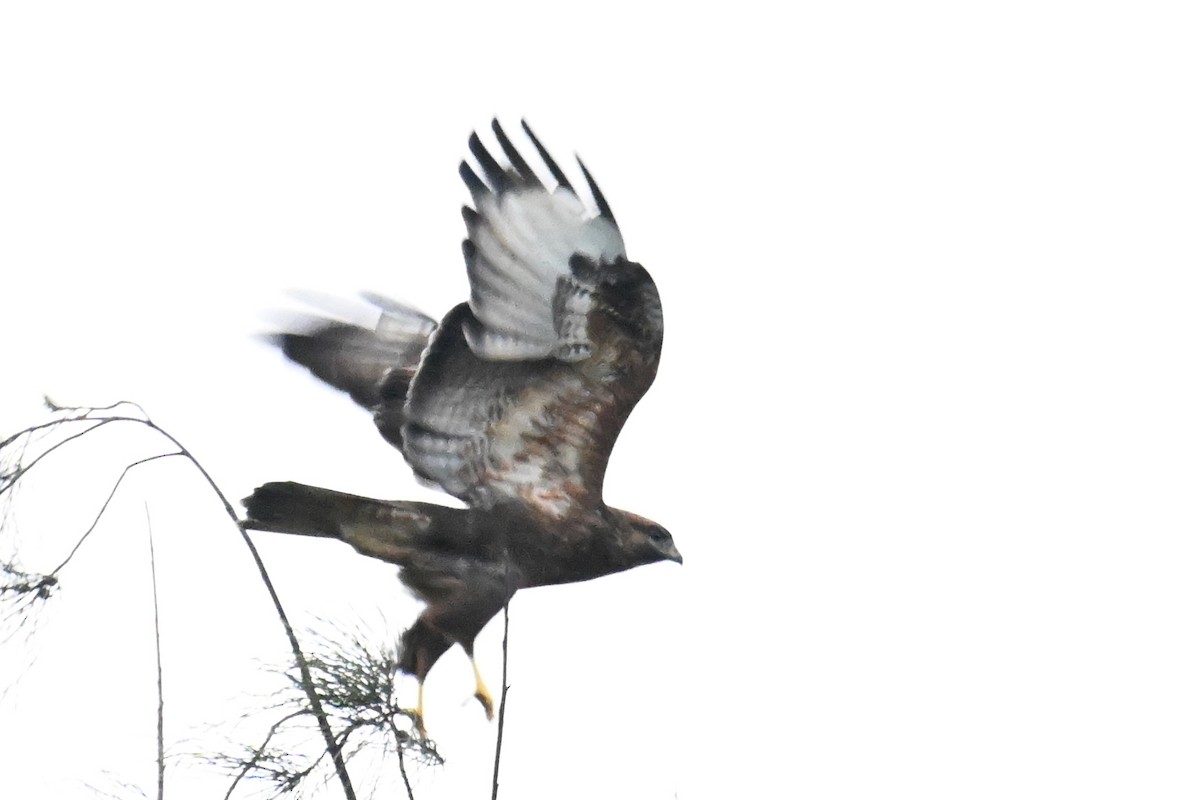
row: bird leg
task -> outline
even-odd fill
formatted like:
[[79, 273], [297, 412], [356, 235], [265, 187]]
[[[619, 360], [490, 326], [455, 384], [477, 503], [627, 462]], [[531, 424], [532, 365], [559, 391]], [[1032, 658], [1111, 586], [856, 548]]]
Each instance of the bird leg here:
[[424, 680], [420, 679], [418, 685], [418, 697], [416, 709], [403, 709], [403, 712], [411, 717], [415, 731], [423, 739], [427, 737], [424, 721], [423, 707], [424, 691]]
[[476, 690], [474, 696], [481, 704], [489, 721], [494, 718], [494, 706], [492, 697], [485, 684], [478, 666], [472, 654], [471, 661], [476, 683]]

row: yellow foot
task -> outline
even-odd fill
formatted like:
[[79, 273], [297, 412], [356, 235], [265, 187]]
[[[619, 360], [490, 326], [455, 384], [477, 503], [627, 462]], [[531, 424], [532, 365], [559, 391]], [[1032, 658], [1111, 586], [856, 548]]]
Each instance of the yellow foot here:
[[477, 691], [474, 696], [480, 703], [483, 707], [487, 718], [489, 721], [494, 719], [494, 708], [492, 699], [485, 689], [481, 691]]
[[474, 696], [480, 703], [483, 707], [488, 720], [493, 720], [494, 716], [494, 705], [492, 697], [483, 680], [478, 667], [472, 656], [472, 666], [474, 671], [476, 683], [476, 690]]
[[414, 729], [421, 739], [427, 738], [427, 735], [424, 722], [423, 705], [424, 686], [422, 680], [418, 687], [418, 700], [416, 709], [403, 709], [402, 713], [409, 715], [412, 720]]

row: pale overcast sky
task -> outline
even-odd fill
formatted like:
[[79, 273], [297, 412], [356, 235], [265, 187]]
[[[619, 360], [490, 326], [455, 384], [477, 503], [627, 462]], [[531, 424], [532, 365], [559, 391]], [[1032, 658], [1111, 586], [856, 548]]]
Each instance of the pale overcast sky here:
[[[660, 377], [623, 432], [608, 475], [607, 500], [666, 524], [686, 558], [585, 584], [522, 592], [514, 602], [502, 798], [931, 798], [1196, 797], [1200, 743], [1200, 238], [1200, 54], [1192, 3], [744, 3], [671, 10], [653, 4], [129, 3], [7, 3], [0, 8], [0, 433], [41, 420], [40, 396], [89, 405], [134, 398], [193, 451], [234, 499], [265, 481], [291, 479], [372, 496], [438, 500], [375, 433], [368, 415], [255, 340], [302, 289], [348, 299], [373, 289], [439, 315], [466, 297], [457, 166], [471, 129], [527, 118], [561, 162], [582, 154], [620, 219], [629, 254], [654, 274], [665, 305], [666, 340]], [[180, 756], [219, 735], [269, 687], [260, 665], [288, 658], [287, 644], [247, 554], [219, 505], [183, 463], [162, 463], [131, 476], [30, 638], [0, 649], [6, 693], [0, 701], [0, 796], [74, 798], [127, 781], [154, 795], [154, 682], [145, 507], [156, 535], [163, 606], [168, 747]], [[336, 543], [255, 533], [291, 616], [394, 635], [420, 612], [386, 566]], [[107, 431], [46, 467], [13, 510], [26, 567], [49, 569], [91, 519], [122, 465], [158, 446], [133, 429]], [[427, 686], [428, 724], [448, 763], [412, 772], [419, 800], [489, 796], [494, 730], [474, 702], [468, 661], [457, 651], [438, 664]], [[228, 781], [181, 757], [167, 773], [169, 798], [220, 798]], [[500, 624], [489, 625], [476, 648], [492, 686], [500, 688]]]

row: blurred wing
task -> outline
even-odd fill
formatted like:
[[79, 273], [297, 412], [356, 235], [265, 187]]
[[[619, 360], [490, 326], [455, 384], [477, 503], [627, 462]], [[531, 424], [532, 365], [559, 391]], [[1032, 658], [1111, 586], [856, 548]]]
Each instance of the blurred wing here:
[[662, 340], [662, 311], [652, 279], [640, 265], [627, 261], [614, 217], [590, 175], [584, 171], [596, 212], [588, 212], [563, 173], [525, 125], [525, 130], [556, 187], [546, 188], [495, 122], [492, 128], [510, 166], [502, 167], [473, 134], [469, 144], [487, 183], [464, 162], [460, 171], [471, 192], [476, 208], [463, 210], [469, 234], [464, 246], [472, 300], [449, 313], [434, 335], [409, 390], [403, 435], [405, 456], [418, 474], [475, 506], [515, 500], [557, 517], [577, 505], [598, 505], [609, 455], [624, 421], [654, 379]]
[[420, 312], [402, 304], [377, 295], [365, 295], [366, 299], [381, 311], [379, 320], [373, 329], [317, 317], [307, 318], [296, 332], [277, 334], [269, 338], [291, 360], [303, 366], [324, 382], [347, 393], [360, 405], [374, 412], [377, 426], [386, 440], [400, 447], [402, 412], [408, 387], [432, 332], [436, 327], [435, 321]]

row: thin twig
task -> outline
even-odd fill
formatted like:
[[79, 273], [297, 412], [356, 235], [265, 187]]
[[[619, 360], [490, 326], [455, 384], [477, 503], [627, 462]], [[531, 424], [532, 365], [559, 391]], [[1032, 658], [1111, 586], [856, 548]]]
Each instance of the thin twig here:
[[236, 526], [250, 552], [287, 635], [302, 677], [305, 692], [326, 743], [326, 747], [333, 763], [347, 800], [355, 800], [354, 789], [343, 758], [316, 690], [305, 656], [259, 553], [246, 531], [241, 525], [238, 516], [231, 503], [208, 472], [178, 440], [149, 420], [144, 420], [144, 424], [155, 430], [172, 442], [197, 469], [223, 504], [227, 513]]
[[276, 733], [288, 722], [297, 717], [303, 716], [306, 712], [301, 710], [289, 714], [271, 725], [261, 745], [255, 750], [250, 758], [245, 760], [240, 771], [234, 778], [225, 795], [223, 800], [229, 800], [239, 783], [259, 762]]
[[[14, 472], [4, 476], [4, 482], [9, 483], [14, 483], [27, 473], [43, 459], [51, 454], [56, 450], [72, 441], [88, 434], [105, 425], [109, 424], [112, 420], [100, 420], [90, 427], [66, 437], [40, 453], [27, 464], [22, 465]], [[93, 421], [80, 419], [78, 420], [62, 420], [62, 422], [75, 421]]]
[[[248, 534], [241, 526], [237, 513], [228, 499], [205, 468], [179, 440], [153, 422], [139, 405], [123, 401], [104, 407], [63, 407], [47, 399], [47, 405], [53, 411], [83, 411], [80, 415], [32, 426], [0, 442], [0, 450], [24, 436], [39, 430], [55, 427], [67, 423], [87, 421], [110, 422], [126, 421], [143, 425], [155, 431], [177, 447], [178, 452], [160, 454], [136, 461], [126, 466], [92, 524], [67, 557], [50, 575], [53, 576], [67, 564], [95, 528], [124, 478], [133, 467], [161, 458], [183, 456], [195, 467], [224, 506], [226, 512], [237, 528], [254, 561], [284, 629], [301, 675], [301, 681], [313, 715], [316, 719], [347, 800], [355, 800], [354, 789], [339, 746], [335, 738], [315, 687], [308, 665], [292, 627], [259, 553]], [[141, 412], [143, 417], [118, 414], [97, 417], [91, 415], [98, 411], [114, 409], [122, 405], [129, 405]], [[0, 486], [0, 493], [12, 487], [15, 482], [7, 482]]]
[[53, 428], [69, 423], [96, 421], [102, 419], [106, 421], [134, 421], [144, 423], [148, 422], [147, 418], [130, 417], [125, 415], [114, 415], [107, 417], [93, 417], [88, 415], [93, 412], [115, 408], [121, 405], [131, 405], [143, 411], [136, 403], [123, 401], [104, 408], [85, 409], [81, 407], [70, 409], [59, 408], [54, 410], [84, 410], [83, 414], [76, 416], [68, 416], [30, 426], [0, 441], [0, 450], [4, 449], [22, 437], [41, 430]]
[[158, 702], [157, 715], [157, 800], [164, 800], [165, 785], [164, 688], [160, 626], [159, 600], [153, 534], [148, 503], [144, 503], [146, 516], [152, 584], [156, 657]]
[[504, 607], [504, 631], [502, 643], [502, 680], [501, 693], [498, 714], [492, 792], [492, 800], [497, 800], [499, 787], [499, 774], [505, 717], [507, 693], [509, 688], [507, 678], [508, 653], [509, 615], [509, 601], [506, 601]]
[[88, 537], [94, 531], [127, 474], [135, 467], [162, 458], [181, 456], [185, 454], [181, 452], [164, 453], [138, 460], [126, 465], [122, 471], [92, 523], [62, 562], [48, 574], [55, 577], [68, 564]]
[[397, 754], [400, 772], [403, 779], [409, 800], [415, 800], [411, 784], [406, 769], [404, 761], [404, 744], [405, 736], [396, 725], [394, 719], [389, 718], [389, 724], [392, 730], [396, 740]]
[[148, 422], [149, 416], [143, 407], [135, 401], [119, 400], [106, 406], [65, 406], [53, 401], [48, 395], [43, 395], [43, 402], [50, 411], [55, 412], [73, 411], [78, 412], [83, 412], [83, 417], [98, 412], [111, 411], [122, 406], [130, 406], [138, 410]]

